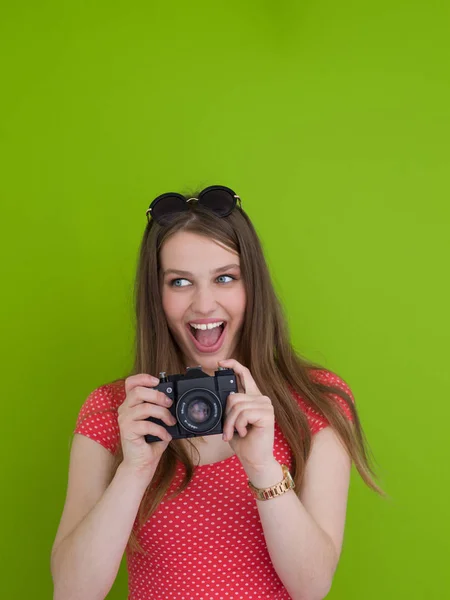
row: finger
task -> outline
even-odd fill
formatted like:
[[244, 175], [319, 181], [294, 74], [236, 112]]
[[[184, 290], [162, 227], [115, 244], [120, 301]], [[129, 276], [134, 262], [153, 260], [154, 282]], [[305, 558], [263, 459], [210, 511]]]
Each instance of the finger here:
[[136, 386], [128, 395], [126, 403], [129, 408], [133, 407], [144, 402], [155, 404], [168, 407], [172, 405], [172, 400], [161, 391], [141, 386]]
[[247, 407], [258, 408], [266, 408], [274, 409], [271, 400], [266, 396], [254, 396], [246, 394], [234, 393], [232, 392], [227, 398], [225, 409], [225, 416], [228, 416], [234, 407], [244, 405]]
[[231, 368], [237, 374], [243, 389], [243, 392], [248, 394], [255, 395], [260, 395], [260, 392], [248, 368], [243, 366], [239, 362], [234, 359], [229, 359], [225, 360], [219, 361], [219, 365], [227, 368]]
[[269, 426], [273, 426], [274, 420], [274, 413], [273, 406], [265, 402], [251, 403], [246, 406], [242, 403], [236, 406], [236, 410], [226, 418], [223, 431], [227, 437], [228, 441], [232, 436], [235, 428], [243, 438], [247, 432], [247, 426], [250, 425], [262, 428]]
[[223, 431], [227, 440], [231, 439], [234, 433], [235, 428], [242, 438], [247, 432], [246, 428], [247, 424], [252, 424], [256, 422], [260, 419], [260, 414], [264, 407], [260, 405], [256, 405], [251, 402], [241, 402], [233, 407], [225, 420]]
[[160, 383], [159, 379], [149, 374], [143, 373], [133, 375], [125, 379], [125, 389], [127, 396], [131, 390], [138, 386], [154, 387]]
[[230, 414], [225, 423], [223, 431], [226, 440], [230, 440], [237, 431], [240, 437], [245, 437], [247, 433], [247, 426], [249, 423], [247, 413], [247, 411], [243, 410]]
[[232, 392], [227, 398], [225, 409], [225, 414], [226, 416], [230, 413], [233, 408], [237, 404], [244, 402], [248, 402], [251, 401], [249, 395], [242, 393], [236, 393]]
[[149, 417], [154, 417], [160, 419], [165, 422], [168, 426], [172, 426], [176, 424], [176, 419], [170, 412], [167, 408], [153, 404], [147, 403], [145, 402], [133, 407], [129, 411], [129, 419], [135, 421], [141, 420], [145, 419]]
[[126, 439], [131, 441], [145, 435], [152, 435], [158, 437], [163, 441], [168, 442], [172, 440], [172, 436], [170, 434], [165, 428], [152, 422], [146, 421], [134, 421], [132, 428], [129, 432], [125, 434]]

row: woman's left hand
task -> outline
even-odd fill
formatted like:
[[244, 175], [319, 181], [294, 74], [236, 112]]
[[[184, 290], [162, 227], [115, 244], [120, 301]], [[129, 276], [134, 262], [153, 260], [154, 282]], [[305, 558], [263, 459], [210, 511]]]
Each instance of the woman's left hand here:
[[[225, 420], [223, 429], [224, 439], [229, 442], [230, 446], [238, 457], [246, 471], [261, 471], [274, 464], [274, 409], [270, 398], [261, 394], [249, 370], [234, 359], [219, 361], [219, 366], [233, 369], [238, 378], [238, 393], [228, 395], [225, 413]], [[235, 428], [239, 434], [233, 433]]]

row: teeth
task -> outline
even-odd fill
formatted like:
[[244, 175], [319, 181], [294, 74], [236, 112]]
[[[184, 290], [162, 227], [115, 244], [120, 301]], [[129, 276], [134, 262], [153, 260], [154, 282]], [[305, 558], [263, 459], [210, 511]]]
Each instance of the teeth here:
[[190, 323], [190, 326], [194, 328], [195, 329], [203, 329], [201, 330], [212, 329], [218, 327], [223, 324], [223, 321], [219, 322], [206, 324], [198, 324]]

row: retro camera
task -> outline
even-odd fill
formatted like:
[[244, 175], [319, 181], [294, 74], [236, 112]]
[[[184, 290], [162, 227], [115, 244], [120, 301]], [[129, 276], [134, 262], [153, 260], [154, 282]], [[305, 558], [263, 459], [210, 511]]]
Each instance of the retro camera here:
[[[221, 367], [216, 370], [214, 376], [210, 376], [202, 370], [201, 366], [187, 368], [186, 373], [166, 376], [164, 372], [160, 374], [160, 384], [151, 389], [159, 390], [173, 400], [173, 404], [168, 409], [178, 422], [173, 426], [169, 426], [160, 419], [150, 416], [146, 420], [157, 423], [166, 429], [174, 439], [183, 439], [192, 437], [219, 434], [223, 432], [226, 402], [229, 394], [238, 392], [236, 376], [233, 370]], [[159, 437], [147, 434], [145, 438], [147, 443], [161, 441]]]

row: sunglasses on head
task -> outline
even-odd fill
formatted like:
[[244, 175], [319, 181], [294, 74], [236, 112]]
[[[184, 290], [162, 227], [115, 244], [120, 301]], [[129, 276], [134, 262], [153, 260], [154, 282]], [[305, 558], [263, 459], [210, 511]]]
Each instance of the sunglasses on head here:
[[225, 217], [229, 215], [235, 207], [238, 201], [241, 207], [241, 199], [234, 191], [227, 187], [218, 185], [214, 185], [206, 188], [198, 194], [198, 198], [191, 198], [187, 199], [181, 194], [172, 192], [163, 194], [154, 199], [146, 213], [148, 222], [150, 222], [150, 217], [160, 224], [163, 225], [168, 223], [174, 215], [181, 212], [185, 212], [189, 210], [188, 203], [194, 201], [210, 210], [220, 217]]

